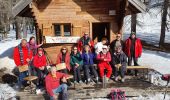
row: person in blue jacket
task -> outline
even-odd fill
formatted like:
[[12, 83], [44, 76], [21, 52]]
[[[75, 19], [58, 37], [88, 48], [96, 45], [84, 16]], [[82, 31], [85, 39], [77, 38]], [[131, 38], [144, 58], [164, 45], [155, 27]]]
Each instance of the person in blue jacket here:
[[86, 81], [88, 83], [90, 83], [91, 79], [90, 74], [90, 72], [93, 73], [94, 76], [96, 80], [97, 83], [98, 81], [98, 75], [94, 65], [95, 54], [90, 51], [90, 47], [87, 45], [84, 46], [84, 52], [83, 50], [82, 57], [84, 66], [83, 67], [85, 75]]

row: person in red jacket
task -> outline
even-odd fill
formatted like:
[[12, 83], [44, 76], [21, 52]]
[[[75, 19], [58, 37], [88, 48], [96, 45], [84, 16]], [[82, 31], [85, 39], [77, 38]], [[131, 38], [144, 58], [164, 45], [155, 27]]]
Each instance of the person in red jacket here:
[[103, 49], [102, 52], [100, 52], [97, 56], [99, 70], [101, 78], [105, 77], [104, 76], [104, 72], [105, 68], [107, 70], [106, 77], [107, 82], [109, 80], [112, 73], [112, 69], [109, 63], [111, 60], [111, 55], [109, 51], [108, 52], [108, 48], [105, 44], [102, 49]]
[[58, 93], [62, 93], [62, 100], [68, 100], [67, 85], [65, 83], [67, 82], [66, 78], [69, 76], [63, 73], [57, 72], [56, 71], [56, 67], [52, 67], [51, 70], [51, 71], [45, 78], [46, 89], [48, 94], [50, 95], [50, 100], [57, 100], [58, 97], [55, 95]]
[[66, 64], [66, 68], [68, 68], [61, 71], [64, 73], [69, 73], [67, 72], [71, 70], [70, 65], [70, 55], [68, 51], [67, 47], [63, 46], [61, 49], [59, 54], [58, 55], [57, 59], [56, 64], [65, 63]]
[[45, 56], [42, 48], [39, 48], [38, 51], [37, 55], [34, 56], [33, 60], [33, 64], [35, 68], [36, 73], [37, 71], [38, 80], [37, 85], [38, 87], [43, 86], [44, 86], [44, 77], [45, 79], [44, 75], [45, 77], [48, 73], [48, 71], [46, 67], [47, 65], [46, 56]]
[[81, 38], [80, 39], [78, 42], [78, 50], [81, 54], [82, 52], [82, 51], [85, 45], [89, 45], [89, 46], [91, 49], [92, 52], [94, 48], [94, 43], [89, 36], [89, 34], [88, 33], [84, 33], [84, 36]]
[[[142, 46], [141, 42], [139, 38], [136, 38], [136, 35], [133, 31], [130, 36], [125, 42], [125, 52], [128, 58], [128, 66], [131, 66], [132, 64], [132, 60], [133, 58], [134, 66], [139, 66], [138, 62], [138, 58], [141, 57], [142, 51]], [[136, 76], [137, 74], [137, 69], [135, 72]]]
[[[27, 40], [26, 39], [22, 39], [20, 44], [14, 48], [13, 57], [15, 63], [17, 67], [23, 67], [23, 65], [29, 65], [32, 59], [32, 55], [33, 55], [31, 50], [27, 47]], [[24, 79], [22, 78], [24, 78], [28, 75], [28, 71], [23, 71], [25, 72], [20, 72], [19, 74], [18, 85], [21, 87], [26, 84], [26, 80], [25, 82]]]

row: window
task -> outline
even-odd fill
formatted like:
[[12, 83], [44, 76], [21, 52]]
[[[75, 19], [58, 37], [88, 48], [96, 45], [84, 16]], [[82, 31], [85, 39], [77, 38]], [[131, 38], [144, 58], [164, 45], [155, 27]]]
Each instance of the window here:
[[71, 24], [67, 23], [69, 24], [66, 23], [64, 24], [54, 24], [55, 37], [56, 36], [71, 36]]
[[61, 36], [61, 32], [60, 25], [56, 25], [54, 26], [55, 32], [55, 36]]

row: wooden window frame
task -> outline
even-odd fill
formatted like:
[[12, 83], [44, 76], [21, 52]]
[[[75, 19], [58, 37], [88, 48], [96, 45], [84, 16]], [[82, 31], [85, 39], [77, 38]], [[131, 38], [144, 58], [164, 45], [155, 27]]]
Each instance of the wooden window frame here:
[[[59, 36], [64, 37], [68, 37], [72, 36], [72, 24], [70, 23], [54, 23], [53, 25], [54, 29], [53, 30], [56, 37], [55, 30], [55, 25], [60, 25], [60, 33], [61, 35]], [[70, 35], [69, 36], [65, 36], [64, 31], [64, 25], [70, 25]]]

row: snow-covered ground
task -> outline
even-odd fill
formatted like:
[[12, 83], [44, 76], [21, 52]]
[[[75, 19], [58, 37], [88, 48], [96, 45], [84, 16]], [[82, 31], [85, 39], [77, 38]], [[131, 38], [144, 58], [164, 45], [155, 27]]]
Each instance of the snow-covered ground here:
[[[148, 12], [142, 13], [137, 14], [137, 25], [136, 29], [137, 33], [136, 33], [139, 38], [145, 41], [150, 44], [152, 44], [156, 46], [158, 46], [160, 37], [161, 29], [161, 17], [162, 19], [161, 11], [162, 7], [160, 5], [159, 7], [155, 7], [150, 9]], [[124, 20], [124, 34], [123, 39], [127, 39], [128, 38], [131, 31], [131, 16], [129, 15], [130, 16], [126, 16]], [[170, 30], [166, 30], [165, 41], [165, 43], [170, 43]], [[153, 0], [151, 1], [156, 1], [154, 2], [153, 2], [149, 5], [151, 6], [155, 5], [156, 2], [160, 2], [162, 1], [158, 0]], [[167, 18], [168, 27], [170, 27], [170, 18], [168, 15]], [[170, 14], [170, 9], [168, 11]]]
[[[14, 47], [18, 45], [20, 43], [21, 39], [17, 40], [15, 38], [15, 31], [11, 30], [8, 35], [8, 38], [1, 41], [0, 42], [0, 69], [3, 68], [7, 68], [7, 71], [4, 72], [8, 72], [7, 73], [12, 71], [15, 66], [13, 59], [13, 51]], [[34, 35], [32, 34], [28, 34], [27, 39], [28, 41], [30, 37]]]
[[140, 59], [139, 57], [139, 64], [145, 66], [147, 66], [154, 69], [155, 70], [163, 74], [170, 74], [170, 53], [167, 53], [155, 51], [143, 50], [143, 54], [142, 55]]

